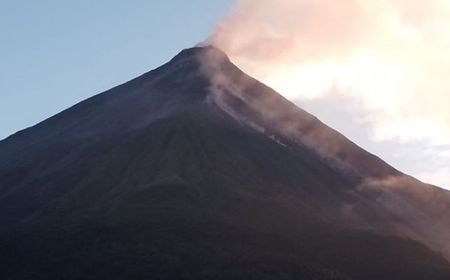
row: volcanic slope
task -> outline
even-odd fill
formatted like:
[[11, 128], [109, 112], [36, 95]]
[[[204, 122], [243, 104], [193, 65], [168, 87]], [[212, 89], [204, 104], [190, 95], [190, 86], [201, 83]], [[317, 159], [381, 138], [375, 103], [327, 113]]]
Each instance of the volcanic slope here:
[[352, 279], [450, 279], [450, 266], [446, 258], [450, 258], [450, 194], [446, 191], [420, 182], [399, 172], [375, 156], [370, 154], [266, 86], [243, 73], [217, 48], [207, 46], [184, 50], [168, 63], [129, 82], [86, 100], [35, 126], [19, 132], [0, 142], [0, 275], [4, 279]]

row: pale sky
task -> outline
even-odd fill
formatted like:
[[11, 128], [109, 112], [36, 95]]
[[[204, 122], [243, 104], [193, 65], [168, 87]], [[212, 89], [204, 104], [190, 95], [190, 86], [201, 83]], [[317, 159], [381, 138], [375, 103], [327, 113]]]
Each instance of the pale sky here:
[[127, 81], [166, 62], [184, 48], [192, 47], [209, 36], [217, 22], [226, 15], [232, 5], [232, 0], [192, 0], [188, 1], [170, 0], [140, 0], [120, 1], [116, 0], [76, 1], [46, 0], [32, 1], [0, 0], [0, 139], [43, 120], [91, 96]]

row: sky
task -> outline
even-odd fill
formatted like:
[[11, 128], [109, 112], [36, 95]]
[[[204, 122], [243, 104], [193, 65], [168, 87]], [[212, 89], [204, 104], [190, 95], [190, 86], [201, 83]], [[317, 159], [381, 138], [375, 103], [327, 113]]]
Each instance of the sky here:
[[71, 1], [51, 0], [28, 1], [0, 0], [0, 139], [45, 119], [80, 101], [124, 82], [161, 65], [184, 48], [191, 47], [207, 38], [212, 32], [217, 22], [227, 14], [233, 4], [231, 0], [192, 0], [188, 1], [162, 0], [133, 0], [129, 1], [103, 0], [90, 1], [84, 0]]
[[446, 75], [450, 72], [450, 61], [447, 51], [450, 47], [450, 3], [446, 0], [381, 0], [377, 1], [361, 0], [260, 0], [122, 1], [111, 0], [87, 1], [63, 1], [59, 0], [25, 1], [0, 0], [0, 139], [39, 122], [84, 99], [127, 81], [164, 63], [184, 48], [191, 47], [209, 37], [212, 42], [227, 52], [231, 59], [246, 72], [272, 87], [301, 107], [309, 111], [366, 149], [376, 154], [398, 169], [428, 182], [450, 188], [450, 99], [450, 83]]

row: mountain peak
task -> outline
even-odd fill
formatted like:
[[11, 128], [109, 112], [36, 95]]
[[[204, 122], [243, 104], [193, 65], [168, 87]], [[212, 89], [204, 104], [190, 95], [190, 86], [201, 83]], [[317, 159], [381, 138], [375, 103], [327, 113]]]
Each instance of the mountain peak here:
[[[368, 153], [273, 90], [239, 70], [219, 48], [203, 46], [183, 50], [168, 63], [133, 80], [82, 102], [39, 124], [0, 142], [0, 262], [7, 264], [0, 272], [0, 279], [34, 279], [36, 275], [56, 279], [93, 277], [103, 279], [142, 279], [154, 276], [167, 279], [196, 278], [245, 279], [258, 277], [264, 279], [370, 279], [374, 275], [380, 279], [422, 279], [425, 274], [436, 280], [450, 279], [450, 265], [436, 251], [442, 252], [450, 260], [449, 216], [450, 194], [404, 176], [378, 158]], [[356, 276], [340, 278], [334, 271]], [[323, 270], [325, 274], [314, 273]]]
[[162, 66], [164, 69], [168, 68], [172, 70], [181, 70], [185, 72], [188, 70], [190, 72], [195, 71], [199, 71], [206, 76], [210, 76], [213, 72], [217, 71], [225, 65], [227, 64], [231, 64], [231, 62], [227, 55], [223, 51], [216, 47], [211, 45], [207, 45], [203, 46], [198, 46], [190, 48], [184, 49], [169, 61], [169, 62]]
[[175, 56], [171, 61], [176, 61], [181, 59], [198, 58], [214, 57], [219, 60], [224, 61], [229, 61], [229, 59], [225, 52], [220, 49], [219, 48], [212, 45], [205, 45], [203, 46], [197, 46], [190, 48], [183, 49], [180, 53]]

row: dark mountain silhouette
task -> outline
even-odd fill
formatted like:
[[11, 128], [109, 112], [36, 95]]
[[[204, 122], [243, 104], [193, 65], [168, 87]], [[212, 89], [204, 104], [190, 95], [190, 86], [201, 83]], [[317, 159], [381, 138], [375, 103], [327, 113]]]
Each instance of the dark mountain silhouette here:
[[182, 51], [168, 63], [129, 82], [93, 97], [31, 128], [19, 132], [0, 142], [0, 279], [435, 279], [450, 279], [450, 194], [446, 191], [420, 182], [401, 173], [367, 152], [269, 88], [240, 71], [221, 51], [213, 47], [198, 47]]

